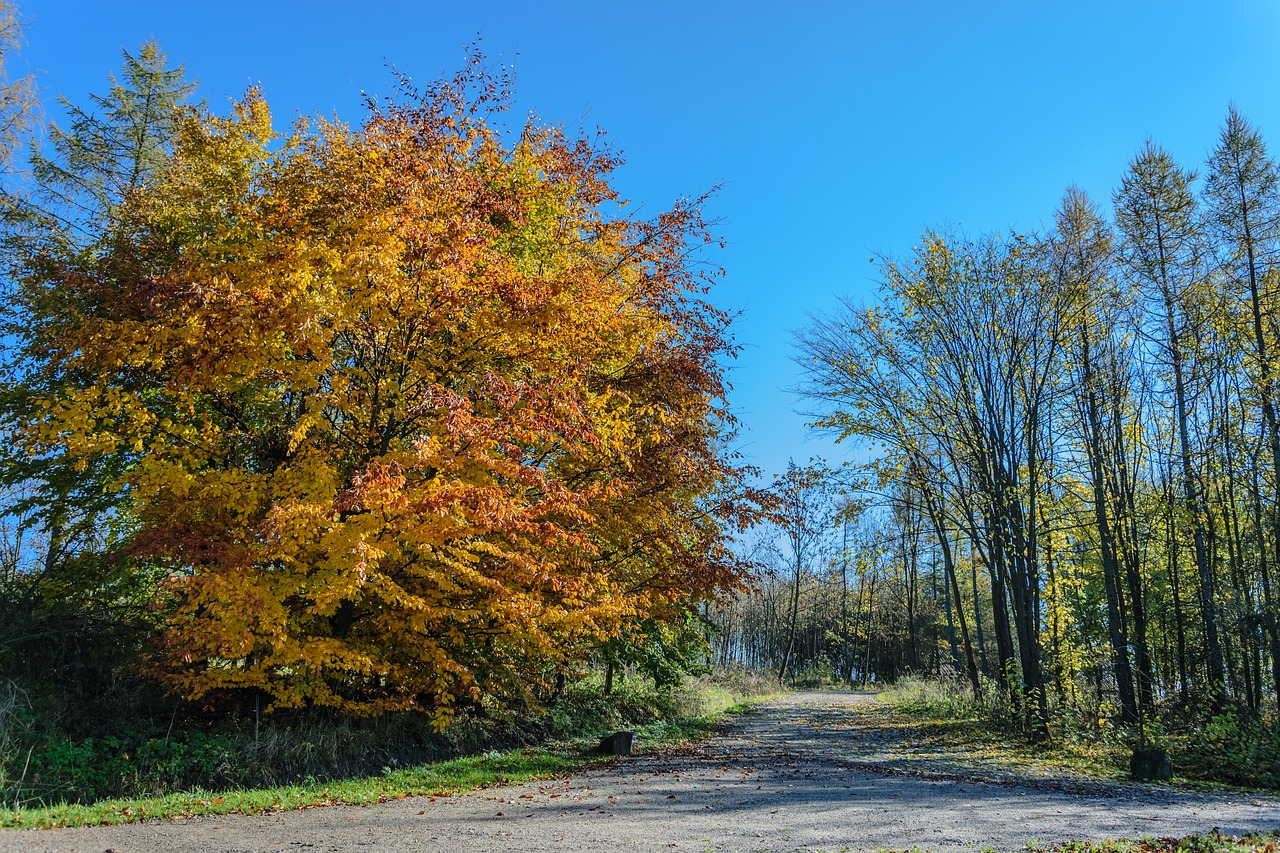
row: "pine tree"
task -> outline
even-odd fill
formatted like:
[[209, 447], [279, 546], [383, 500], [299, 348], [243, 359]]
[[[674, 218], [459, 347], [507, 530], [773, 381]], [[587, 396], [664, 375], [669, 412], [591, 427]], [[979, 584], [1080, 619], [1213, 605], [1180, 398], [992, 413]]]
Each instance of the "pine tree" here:
[[136, 55], [125, 50], [120, 73], [110, 75], [110, 87], [106, 93], [89, 95], [89, 109], [60, 98], [70, 120], [66, 129], [53, 124], [50, 129], [51, 155], [33, 157], [33, 166], [45, 213], [74, 228], [81, 241], [101, 237], [126, 196], [154, 179], [167, 162], [178, 123], [196, 88], [182, 66], [170, 66], [167, 55], [154, 40], [142, 44]]
[[[92, 316], [110, 308], [79, 290], [49, 279], [48, 270], [75, 265], [84, 281], [111, 274], [103, 270], [101, 258], [118, 229], [117, 215], [126, 196], [151, 181], [165, 165], [184, 108], [195, 89], [181, 66], [171, 67], [156, 42], [146, 42], [135, 55], [125, 50], [120, 73], [111, 75], [107, 93], [90, 96], [88, 109], [61, 99], [69, 117], [68, 128], [50, 127], [49, 152], [32, 155], [34, 190], [29, 198], [10, 197], [10, 210], [22, 224], [7, 235], [6, 258], [20, 286], [6, 296], [0, 310], [0, 331], [12, 342], [0, 371], [0, 427], [25, 422], [34, 417], [31, 365], [56, 356], [67, 318]], [[119, 473], [109, 460], [76, 467], [55, 456], [32, 457], [19, 452], [0, 456], [0, 482], [28, 485], [28, 497], [14, 510], [33, 513], [44, 525], [47, 542], [44, 564], [47, 569], [64, 558], [77, 540], [83, 544], [100, 537], [100, 517], [111, 512], [116, 496], [104, 486]], [[74, 383], [85, 379], [65, 373], [59, 381]]]
[[1149, 140], [1131, 164], [1114, 198], [1117, 225], [1125, 238], [1119, 254], [1133, 281], [1151, 293], [1160, 313], [1160, 329], [1154, 333], [1161, 359], [1170, 371], [1173, 385], [1174, 418], [1185, 508], [1191, 522], [1205, 640], [1205, 656], [1210, 695], [1217, 706], [1225, 703], [1226, 677], [1215, 596], [1216, 585], [1207, 539], [1207, 508], [1195, 474], [1190, 434], [1191, 405], [1198, 378], [1195, 346], [1201, 303], [1197, 292], [1205, 283], [1205, 237], [1199, 221], [1191, 186], [1196, 172], [1182, 169], [1164, 149]]

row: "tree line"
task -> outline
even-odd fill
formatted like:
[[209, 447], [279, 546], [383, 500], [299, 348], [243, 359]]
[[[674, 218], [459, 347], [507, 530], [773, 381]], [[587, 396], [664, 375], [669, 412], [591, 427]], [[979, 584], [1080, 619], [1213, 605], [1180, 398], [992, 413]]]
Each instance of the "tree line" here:
[[[991, 615], [975, 562], [960, 556], [963, 602], [954, 597], [943, 570], [937, 543], [922, 533], [920, 517], [910, 505], [869, 503], [866, 493], [851, 501], [849, 477], [820, 465], [794, 466], [774, 484], [774, 498], [785, 507], [788, 487], [792, 490], [792, 515], [779, 512], [756, 528], [757, 537], [747, 551], [759, 566], [752, 589], [733, 600], [705, 608], [710, 664], [724, 669], [742, 668], [767, 673], [787, 685], [872, 687], [912, 675], [948, 680], [961, 674], [957, 617], [971, 630], [979, 651], [980, 673], [992, 674], [985, 657]], [[979, 589], [977, 604], [971, 599], [971, 589]]]
[[[880, 567], [883, 620], [901, 609], [903, 653], [885, 658], [882, 671], [924, 670], [932, 652], [921, 655], [921, 639], [941, 645], [950, 670], [979, 696], [987, 679], [997, 684], [1028, 733], [1044, 738], [1056, 713], [1090, 700], [1111, 708], [1122, 724], [1149, 721], [1162, 707], [1274, 714], [1280, 693], [1280, 435], [1276, 410], [1280, 303], [1280, 178], [1261, 134], [1232, 106], [1200, 174], [1149, 140], [1132, 159], [1106, 210], [1077, 187], [1068, 189], [1045, 232], [971, 236], [955, 231], [926, 233], [911, 253], [883, 259], [881, 298], [871, 306], [849, 301], [816, 319], [797, 336], [803, 393], [816, 410], [815, 425], [867, 450], [872, 459], [844, 478], [877, 505], [874, 555], [853, 558]], [[828, 577], [849, 561], [848, 553], [807, 565], [792, 548], [782, 577]], [[847, 678], [853, 658], [827, 655]], [[869, 595], [874, 572], [863, 572], [856, 590]], [[872, 648], [875, 634], [864, 617], [862, 642]]]

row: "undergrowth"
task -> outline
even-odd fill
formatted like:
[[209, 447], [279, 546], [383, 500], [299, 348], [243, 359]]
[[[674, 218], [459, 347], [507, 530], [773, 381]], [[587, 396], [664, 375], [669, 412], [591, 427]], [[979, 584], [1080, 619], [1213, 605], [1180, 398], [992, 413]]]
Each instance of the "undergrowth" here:
[[[555, 701], [518, 707], [480, 705], [461, 714], [444, 732], [434, 732], [427, 715], [404, 713], [363, 720], [321, 712], [268, 715], [259, 720], [245, 714], [208, 725], [174, 724], [174, 719], [126, 720], [97, 734], [78, 737], [64, 729], [41, 725], [31, 702], [13, 688], [0, 696], [0, 804], [10, 809], [4, 821], [11, 826], [15, 814], [48, 806], [91, 804], [119, 798], [156, 800], [148, 814], [159, 808], [173, 814], [174, 803], [212, 801], [213, 793], [252, 789], [278, 789], [285, 792], [267, 796], [284, 801], [298, 792], [309, 802], [321, 800], [342, 780], [399, 778], [394, 774], [423, 772], [423, 766], [466, 756], [519, 756], [562, 769], [598, 735], [619, 728], [640, 728], [642, 742], [696, 733], [698, 722], [724, 713], [728, 708], [774, 689], [762, 679], [743, 672], [685, 679], [675, 686], [663, 688], [640, 676], [618, 678], [608, 696], [598, 675], [571, 682]], [[359, 790], [384, 791], [385, 785], [362, 783]], [[226, 807], [261, 809], [261, 803], [233, 807], [224, 795]], [[423, 782], [410, 788], [439, 787], [439, 782]]]
[[[1136, 726], [1117, 726], [1112, 708], [1055, 707], [1051, 713], [1049, 743], [1032, 744], [1019, 734], [1016, 718], [1005, 696], [989, 683], [979, 700], [965, 684], [921, 678], [904, 678], [882, 690], [880, 698], [917, 722], [946, 722], [951, 737], [966, 742], [982, 742], [1010, 753], [1057, 760], [1085, 775], [1127, 778], [1130, 755], [1142, 738]], [[1163, 706], [1146, 726], [1145, 741], [1169, 751], [1177, 779], [1280, 790], [1280, 727], [1274, 714], [1259, 714], [1232, 707], [1217, 711]]]

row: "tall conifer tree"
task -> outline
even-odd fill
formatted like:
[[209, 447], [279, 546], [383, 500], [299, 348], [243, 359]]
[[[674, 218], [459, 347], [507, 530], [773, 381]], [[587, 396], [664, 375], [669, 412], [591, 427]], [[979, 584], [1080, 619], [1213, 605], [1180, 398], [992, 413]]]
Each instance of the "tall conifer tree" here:
[[[1280, 425], [1277, 420], [1274, 369], [1274, 318], [1266, 309], [1263, 291], [1264, 279], [1274, 274], [1277, 243], [1280, 238], [1280, 174], [1259, 132], [1231, 104], [1217, 144], [1209, 157], [1204, 194], [1210, 222], [1226, 255], [1225, 262], [1233, 293], [1245, 299], [1252, 348], [1253, 384], [1262, 416], [1275, 486], [1280, 483]], [[1264, 621], [1271, 637], [1273, 680], [1280, 704], [1280, 628], [1277, 624], [1271, 569], [1280, 563], [1280, 501], [1273, 500], [1271, 510], [1273, 552], [1268, 556], [1264, 542], [1258, 542], [1260, 575], [1268, 614]]]
[[1161, 321], [1153, 334], [1162, 360], [1170, 372], [1173, 388], [1174, 416], [1184, 502], [1192, 528], [1194, 552], [1198, 572], [1209, 692], [1216, 705], [1225, 703], [1226, 678], [1215, 596], [1215, 579], [1207, 539], [1207, 508], [1195, 474], [1190, 432], [1191, 406], [1197, 382], [1196, 324], [1201, 305], [1196, 291], [1205, 283], [1205, 241], [1191, 188], [1196, 173], [1181, 168], [1165, 150], [1149, 140], [1131, 164], [1114, 199], [1117, 224], [1125, 238], [1120, 255], [1134, 281], [1153, 295]]

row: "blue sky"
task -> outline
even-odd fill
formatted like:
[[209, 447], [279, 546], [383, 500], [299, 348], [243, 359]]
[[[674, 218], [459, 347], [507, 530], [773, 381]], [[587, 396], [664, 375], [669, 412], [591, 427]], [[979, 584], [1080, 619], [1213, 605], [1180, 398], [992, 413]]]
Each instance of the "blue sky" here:
[[24, 57], [49, 99], [102, 90], [122, 51], [152, 37], [199, 79], [202, 95], [216, 110], [257, 82], [282, 121], [296, 114], [333, 113], [359, 121], [361, 92], [386, 92], [389, 62], [421, 82], [456, 70], [477, 35], [490, 59], [516, 66], [519, 107], [567, 125], [604, 128], [627, 159], [616, 183], [642, 212], [658, 213], [676, 198], [722, 187], [708, 208], [728, 246], [713, 257], [728, 273], [713, 301], [743, 313], [734, 328], [744, 352], [733, 367], [731, 404], [745, 424], [739, 447], [768, 474], [818, 453], [838, 460], [846, 452], [810, 435], [792, 392], [791, 332], [844, 295], [873, 300], [876, 288], [875, 254], [908, 252], [924, 228], [955, 223], [972, 232], [1040, 228], [1071, 182], [1106, 204], [1129, 159], [1150, 136], [1190, 167], [1202, 165], [1231, 99], [1280, 151], [1280, 2], [906, 2], [788, 3], [720, 2], [378, 2], [360, 11], [350, 2], [80, 2], [76, 0], [18, 0], [28, 26]]

